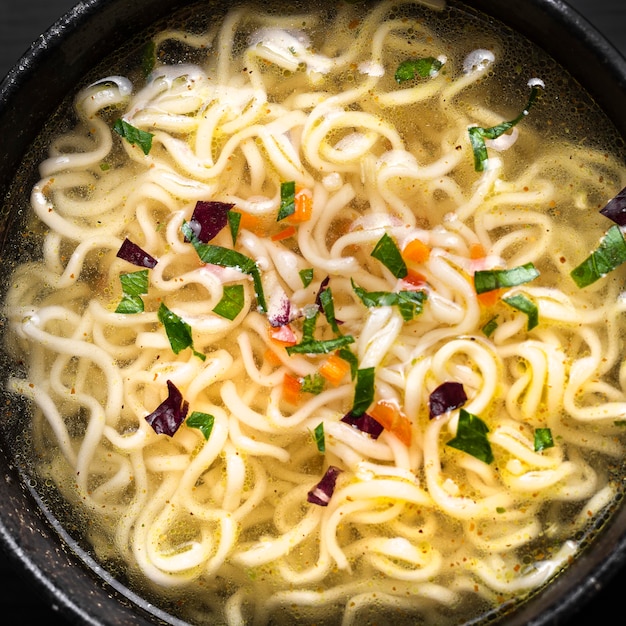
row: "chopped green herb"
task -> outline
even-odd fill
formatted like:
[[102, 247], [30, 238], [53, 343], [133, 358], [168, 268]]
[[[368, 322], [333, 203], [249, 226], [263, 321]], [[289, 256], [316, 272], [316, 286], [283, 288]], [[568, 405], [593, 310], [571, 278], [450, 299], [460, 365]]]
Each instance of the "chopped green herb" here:
[[426, 57], [424, 58], [404, 60], [398, 67], [394, 76], [396, 81], [400, 84], [418, 77], [423, 78], [427, 78], [437, 73], [444, 64], [434, 57]]
[[492, 462], [494, 458], [490, 444], [487, 437], [489, 430], [486, 424], [477, 416], [461, 408], [460, 411], [456, 436], [445, 444], [467, 453], [488, 464]]
[[358, 370], [358, 360], [356, 356], [349, 348], [342, 348], [337, 351], [338, 356], [348, 363], [349, 363], [351, 372], [351, 377], [353, 381], [356, 378]]
[[319, 296], [323, 311], [332, 329], [336, 334], [340, 335], [342, 334], [339, 328], [337, 321], [335, 317], [334, 304], [331, 288], [327, 286], [319, 295]]
[[538, 317], [538, 309], [537, 305], [523, 294], [517, 294], [503, 299], [503, 301], [512, 307], [517, 309], [527, 315], [528, 320], [527, 323], [527, 330], [531, 330], [538, 325], [539, 320]]
[[234, 320], [244, 307], [244, 286], [239, 284], [237, 285], [224, 286], [223, 291], [223, 296], [213, 309], [213, 312], [229, 320]]
[[488, 158], [487, 148], [485, 143], [485, 139], [495, 139], [511, 129], [527, 115], [542, 89], [539, 85], [535, 85], [531, 87], [531, 94], [524, 110], [514, 119], [489, 128], [485, 128], [476, 126], [468, 129], [470, 141], [474, 156], [474, 166], [476, 171], [484, 171], [485, 162]]
[[153, 134], [135, 127], [120, 118], [114, 122], [113, 130], [126, 140], [131, 144], [139, 146], [145, 155], [149, 154], [152, 146], [152, 142]]
[[308, 287], [311, 283], [313, 279], [314, 275], [314, 271], [312, 268], [308, 268], [299, 271], [299, 275], [304, 287]]
[[190, 427], [199, 429], [206, 440], [208, 440], [213, 429], [215, 418], [213, 415], [201, 412], [195, 411], [187, 418], [185, 424]]
[[506, 512], [506, 509], [503, 507], [496, 507], [496, 511], [498, 514], [502, 514]]
[[318, 449], [320, 453], [325, 453], [325, 439], [324, 426], [323, 422], [319, 422], [321, 423], [314, 429], [313, 434], [314, 440]]
[[135, 314], [140, 313], [144, 311], [144, 302], [140, 296], [132, 296], [124, 294], [122, 298], [115, 311], [116, 313], [125, 314]]
[[539, 428], [535, 429], [534, 436], [534, 451], [539, 452], [549, 448], [554, 447], [554, 444], [550, 428]]
[[107, 171], [110, 169], [111, 165], [105, 162], [101, 162], [103, 163], [100, 163], [100, 168], [102, 172]]
[[408, 271], [406, 265], [396, 244], [392, 238], [386, 232], [377, 243], [372, 251], [371, 256], [383, 263], [396, 278], [403, 278], [408, 275]]
[[375, 386], [374, 387], [375, 373], [375, 367], [358, 369], [356, 379], [353, 406], [351, 412], [353, 416], [359, 416], [365, 413], [374, 400]]
[[291, 215], [295, 212], [295, 181], [281, 183], [280, 196], [280, 204], [277, 221], [280, 221]]
[[601, 278], [626, 261], [626, 243], [622, 231], [618, 225], [615, 225], [610, 228], [602, 239], [597, 249], [591, 253], [591, 255], [571, 272], [571, 276], [579, 288], [586, 287]]
[[615, 426], [620, 427], [626, 427], [626, 420], [615, 420], [613, 423]]
[[541, 274], [531, 262], [526, 264], [506, 270], [480, 270], [475, 272], [474, 277], [475, 292], [479, 294], [502, 288], [507, 288], [517, 286], [532, 281]]
[[236, 242], [240, 226], [242, 214], [236, 211], [228, 211], [227, 218], [231, 235], [232, 241], [235, 246]]
[[317, 395], [323, 391], [325, 384], [325, 379], [318, 373], [312, 374], [314, 375], [308, 374], [302, 379], [301, 391]]
[[148, 290], [148, 269], [120, 275], [120, 280], [122, 288], [123, 296], [115, 312], [123, 314], [136, 314], [144, 311], [144, 303], [140, 296], [146, 294]]
[[142, 62], [141, 64], [144, 77], [148, 77], [154, 68], [156, 61], [156, 47], [154, 41], [150, 40], [151, 41], [147, 42], [143, 49], [142, 58]]
[[398, 306], [401, 314], [405, 321], [410, 321], [423, 312], [423, 304], [427, 298], [426, 292], [422, 291], [379, 292], [369, 292], [360, 287], [351, 279], [353, 290], [366, 307]]
[[355, 341], [353, 337], [349, 335], [345, 335], [334, 339], [324, 340], [316, 340], [302, 341], [301, 343], [291, 346], [286, 347], [286, 350], [289, 355], [298, 353], [299, 354], [327, 354], [352, 343]]
[[482, 328], [482, 332], [488, 337], [490, 337], [496, 329], [498, 327], [497, 316], [495, 316], [488, 321]]
[[193, 343], [191, 331], [191, 327], [183, 319], [173, 312], [162, 302], [158, 311], [158, 318], [165, 328], [173, 353], [178, 354], [184, 349], [190, 347], [195, 355], [202, 360], [206, 359], [205, 355], [198, 352], [193, 348]]

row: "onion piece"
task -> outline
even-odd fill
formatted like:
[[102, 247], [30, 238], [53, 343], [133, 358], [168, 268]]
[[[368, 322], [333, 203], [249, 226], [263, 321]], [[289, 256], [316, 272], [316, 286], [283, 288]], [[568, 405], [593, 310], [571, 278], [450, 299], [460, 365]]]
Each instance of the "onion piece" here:
[[320, 482], [312, 489], [308, 492], [307, 499], [308, 503], [316, 504], [320, 506], [327, 506], [334, 491], [337, 477], [343, 471], [340, 469], [333, 465], [329, 466]]
[[157, 263], [156, 259], [146, 252], [139, 246], [131, 241], [126, 237], [116, 255], [116, 256], [133, 264], [141, 267], [145, 267], [151, 269], [155, 267]]
[[430, 394], [429, 403], [430, 420], [449, 411], [463, 406], [467, 400], [467, 396], [461, 383], [449, 381], [441, 384]]
[[202, 243], [206, 243], [213, 239], [228, 223], [228, 213], [235, 205], [218, 201], [197, 201], [189, 225], [196, 236]]
[[167, 380], [168, 392], [168, 397], [151, 413], [145, 417], [146, 420], [157, 434], [165, 434], [169, 436], [173, 436], [185, 419], [189, 406], [188, 402], [183, 400], [182, 394], [174, 384], [169, 380]]
[[368, 413], [363, 413], [357, 416], [350, 410], [341, 420], [341, 421], [354, 427], [364, 433], [369, 435], [372, 439], [377, 439], [383, 431], [384, 427]]

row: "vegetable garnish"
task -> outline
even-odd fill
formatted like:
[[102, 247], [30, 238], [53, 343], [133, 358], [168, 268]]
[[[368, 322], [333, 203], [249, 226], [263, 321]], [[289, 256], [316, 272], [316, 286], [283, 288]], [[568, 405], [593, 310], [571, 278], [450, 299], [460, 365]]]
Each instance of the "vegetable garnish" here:
[[188, 223], [184, 222], [181, 229], [187, 240], [191, 242], [200, 258], [203, 262], [220, 266], [233, 268], [251, 276], [253, 280], [256, 295], [259, 307], [263, 312], [267, 312], [267, 306], [264, 295], [259, 268], [254, 260], [234, 250], [227, 248], [203, 243], [198, 239]]
[[333, 465], [329, 466], [320, 482], [312, 489], [308, 492], [307, 499], [309, 503], [316, 504], [320, 506], [327, 506], [333, 494], [338, 476], [342, 471], [342, 470]]
[[479, 270], [474, 273], [474, 284], [476, 293], [479, 294], [497, 289], [513, 287], [529, 282], [533, 280], [541, 274], [532, 263], [528, 263], [506, 270]]
[[375, 378], [375, 367], [358, 369], [357, 373], [353, 404], [351, 413], [356, 416], [362, 415], [369, 407], [373, 403], [375, 388], [374, 382]]
[[408, 272], [407, 267], [395, 242], [386, 232], [377, 243], [372, 251], [371, 256], [383, 263], [396, 278], [403, 278], [407, 276]]
[[244, 289], [243, 285], [236, 284], [238, 285], [228, 285], [223, 287], [223, 294], [221, 299], [213, 309], [213, 312], [229, 320], [233, 321], [243, 309], [245, 300], [244, 293]]
[[242, 218], [242, 214], [236, 211], [229, 211], [227, 214], [227, 219], [233, 243], [235, 246], [237, 238]]
[[537, 305], [523, 294], [517, 294], [503, 299], [503, 301], [512, 307], [517, 309], [527, 315], [528, 320], [527, 323], [527, 330], [531, 330], [539, 324], [538, 308]]
[[369, 412], [372, 418], [382, 425], [384, 429], [395, 435], [399, 440], [407, 446], [410, 446], [412, 437], [412, 425], [410, 421], [396, 405], [388, 401], [380, 400], [373, 405]]
[[299, 378], [288, 373], [284, 373], [282, 387], [282, 399], [294, 406], [299, 404], [301, 400], [302, 384]]
[[319, 295], [322, 310], [333, 331], [338, 335], [342, 334], [339, 328], [339, 324], [341, 321], [336, 319], [335, 315], [334, 304], [331, 288], [327, 286]]
[[487, 435], [489, 430], [486, 424], [477, 416], [468, 412], [464, 409], [461, 409], [459, 417], [456, 436], [445, 444], [469, 454], [482, 461], [489, 464], [494, 460], [493, 453]]
[[294, 213], [296, 209], [295, 204], [295, 181], [290, 181], [281, 183], [280, 194], [280, 205], [276, 221], [280, 221], [288, 217]]
[[400, 84], [417, 77], [426, 78], [433, 76], [443, 67], [444, 63], [433, 57], [423, 57], [425, 58], [412, 59], [406, 60], [399, 64], [394, 76], [395, 80]]
[[310, 393], [316, 395], [317, 395], [323, 391], [325, 384], [325, 380], [320, 373], [316, 373], [312, 375], [308, 373], [302, 380], [302, 384], [301, 388], [302, 392]]
[[358, 370], [358, 359], [354, 353], [348, 348], [342, 348], [337, 351], [337, 355], [342, 359], [347, 362], [350, 366], [351, 377], [353, 380], [356, 378]]
[[579, 288], [583, 288], [591, 284], [601, 278], [626, 261], [626, 242], [619, 226], [615, 225], [610, 228], [600, 242], [598, 248], [594, 251], [578, 266], [571, 272], [571, 276]]
[[429, 412], [430, 420], [449, 411], [463, 406], [467, 400], [467, 396], [461, 383], [449, 381], [441, 384], [430, 394], [429, 401]]
[[136, 314], [144, 311], [144, 304], [141, 295], [147, 294], [148, 288], [148, 269], [139, 270], [139, 271], [120, 275], [120, 280], [122, 288], [123, 296], [115, 311], [116, 313], [127, 314]]
[[151, 149], [152, 145], [153, 134], [137, 128], [120, 118], [118, 118], [113, 125], [113, 130], [117, 133], [132, 145], [136, 145], [141, 148], [144, 154], [148, 155]]
[[193, 347], [191, 328], [185, 321], [172, 311], [162, 302], [158, 311], [158, 318], [165, 328], [172, 350], [175, 354], [179, 354], [182, 350], [190, 347], [194, 355], [204, 361], [206, 357], [205, 355], [196, 351]]
[[208, 440], [213, 429], [215, 418], [213, 415], [202, 412], [194, 411], [187, 419], [185, 423], [190, 427], [199, 429], [206, 440]]
[[[331, 354], [320, 366], [318, 370], [319, 375], [330, 384], [335, 387], [339, 385], [351, 368], [351, 365], [338, 354]], [[343, 350], [349, 352], [348, 348]]]
[[228, 223], [228, 215], [234, 204], [217, 201], [197, 201], [189, 223], [190, 227], [201, 242], [206, 244], [218, 234]]
[[482, 328], [482, 332], [488, 337], [491, 336], [498, 326], [497, 316], [493, 316]]
[[427, 293], [424, 291], [405, 290], [398, 292], [368, 292], [355, 284], [355, 282], [351, 279], [352, 286], [355, 293], [366, 307], [398, 306], [400, 313], [405, 321], [410, 321], [423, 312], [423, 304], [427, 299]]
[[144, 47], [142, 53], [142, 58], [141, 62], [142, 70], [144, 77], [147, 78], [154, 68], [156, 61], [156, 46], [154, 41], [150, 40]]
[[295, 353], [304, 354], [323, 354], [333, 352], [338, 349], [347, 346], [355, 341], [353, 337], [349, 335], [344, 335], [332, 339], [324, 340], [316, 340], [313, 336], [319, 312], [315, 306], [315, 312], [312, 314], [305, 311], [305, 318], [303, 324], [303, 334], [301, 342], [292, 346], [285, 347], [289, 356]]
[[535, 429], [534, 436], [534, 452], [540, 452], [549, 448], [554, 447], [554, 444], [550, 428], [539, 428]]
[[313, 279], [314, 275], [314, 271], [312, 268], [308, 268], [299, 271], [299, 275], [303, 284], [305, 288], [309, 286]]
[[317, 448], [320, 453], [325, 453], [325, 442], [324, 423], [320, 422], [313, 432], [313, 437], [316, 444]]
[[188, 402], [184, 401], [181, 393], [171, 381], [167, 379], [168, 393], [168, 397], [151, 413], [145, 417], [146, 420], [157, 434], [165, 434], [169, 436], [173, 436], [185, 419], [188, 411]]
[[626, 226], [626, 188], [624, 188], [613, 198], [612, 198], [600, 212], [600, 213], [620, 226]]
[[385, 428], [375, 419], [367, 413], [356, 415], [352, 410], [342, 417], [341, 421], [351, 426], [368, 435], [373, 439], [377, 439]]
[[118, 257], [140, 267], [144, 267], [151, 269], [155, 267], [157, 263], [156, 259], [146, 252], [139, 246], [131, 241], [126, 237], [116, 255]]
[[526, 116], [543, 88], [543, 84], [539, 84], [539, 81], [532, 81], [531, 87], [531, 92], [525, 108], [517, 117], [510, 121], [488, 128], [473, 126], [468, 129], [470, 142], [474, 156], [474, 166], [476, 171], [483, 171], [486, 162], [488, 158], [487, 148], [485, 143], [485, 139], [495, 139], [508, 131], [512, 128]]

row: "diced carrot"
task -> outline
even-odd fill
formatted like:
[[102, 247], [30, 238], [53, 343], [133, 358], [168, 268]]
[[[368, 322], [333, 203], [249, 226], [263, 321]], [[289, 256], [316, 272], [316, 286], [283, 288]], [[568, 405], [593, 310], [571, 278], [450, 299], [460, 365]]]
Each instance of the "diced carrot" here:
[[241, 229], [245, 229], [250, 231], [262, 237], [265, 233], [265, 226], [262, 219], [258, 216], [244, 211], [237, 211], [241, 214], [240, 227]]
[[297, 344], [297, 336], [288, 324], [277, 327], [270, 326], [268, 331], [270, 339], [274, 342], [284, 346], [289, 346]]
[[307, 189], [302, 189], [295, 194], [295, 211], [285, 220], [291, 224], [299, 224], [311, 219], [313, 206], [313, 197], [311, 191]]
[[338, 386], [350, 370], [350, 364], [345, 360], [334, 354], [331, 354], [322, 364], [317, 372], [333, 386]]
[[271, 240], [276, 241], [280, 241], [291, 237], [295, 235], [297, 231], [296, 230], [295, 226], [291, 225], [276, 233], [271, 236]]
[[427, 278], [421, 273], [408, 268], [408, 274], [403, 279], [404, 282], [415, 287], [423, 288], [427, 282]]
[[412, 425], [410, 421], [395, 404], [380, 399], [368, 412], [371, 416], [383, 426], [387, 430], [393, 434], [403, 443], [407, 446], [410, 446], [412, 437]]
[[272, 366], [279, 366], [282, 362], [276, 353], [271, 349], [267, 348], [264, 354], [264, 360]]
[[301, 398], [301, 393], [302, 384], [300, 380], [291, 374], [285, 373], [283, 379], [282, 398], [287, 402], [293, 405], [298, 404]]
[[476, 296], [480, 304], [485, 307], [491, 307], [496, 305], [500, 298], [501, 294], [501, 289], [495, 289], [495, 290], [484, 292]]
[[486, 252], [482, 244], [478, 243], [472, 243], [469, 250], [471, 260], [475, 260], [483, 258], [486, 256]]
[[428, 261], [430, 254], [430, 248], [419, 239], [413, 239], [403, 248], [401, 255], [405, 261], [413, 262], [419, 264]]

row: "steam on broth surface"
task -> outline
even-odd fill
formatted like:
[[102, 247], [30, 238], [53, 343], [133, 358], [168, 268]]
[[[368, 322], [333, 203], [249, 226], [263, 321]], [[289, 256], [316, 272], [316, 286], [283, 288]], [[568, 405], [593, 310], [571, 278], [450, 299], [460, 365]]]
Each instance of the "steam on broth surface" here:
[[575, 556], [618, 493], [626, 399], [626, 372], [622, 366], [624, 323], [623, 273], [619, 269], [582, 287], [580, 266], [601, 241], [622, 236], [599, 211], [626, 183], [620, 140], [553, 62], [507, 31], [493, 31], [473, 12], [432, 2], [399, 1], [368, 5], [343, 2], [320, 10], [235, 8], [201, 32], [172, 27], [152, 38], [150, 75], [107, 76], [82, 89], [75, 99], [77, 127], [54, 140], [32, 193], [33, 229], [42, 229], [41, 257], [15, 269], [6, 298], [10, 348], [27, 360], [27, 373], [10, 379], [9, 389], [32, 401], [38, 470], [91, 519], [89, 537], [100, 560], [121, 563], [135, 585], [147, 584], [154, 597], [183, 598], [181, 616], [196, 623], [373, 622], [392, 611], [394, 622], [458, 624], [539, 588]]

